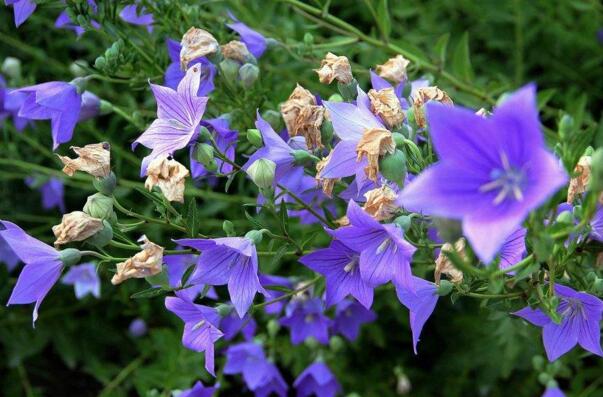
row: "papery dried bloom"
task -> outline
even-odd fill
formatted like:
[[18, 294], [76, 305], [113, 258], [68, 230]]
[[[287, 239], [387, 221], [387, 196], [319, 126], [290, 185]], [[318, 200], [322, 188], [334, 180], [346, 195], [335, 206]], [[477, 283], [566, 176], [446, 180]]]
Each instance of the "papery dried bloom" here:
[[63, 215], [61, 223], [58, 225], [53, 226], [52, 230], [56, 238], [54, 245], [57, 246], [76, 241], [82, 241], [94, 235], [104, 228], [101, 219], [94, 218], [81, 211], [75, 211], [70, 213]]
[[394, 91], [394, 88], [390, 87], [379, 90], [370, 89], [368, 93], [368, 96], [370, 100], [371, 111], [382, 119], [386, 126], [390, 129], [400, 126], [405, 117], [399, 100]]
[[346, 214], [340, 218], [335, 220], [334, 222], [339, 226], [346, 226], [350, 225], [350, 221]]
[[324, 84], [330, 84], [334, 79], [343, 84], [348, 84], [352, 82], [353, 78], [351, 67], [348, 58], [344, 56], [337, 56], [334, 54], [329, 52], [321, 62], [320, 68], [315, 70], [319, 77], [319, 81]]
[[368, 161], [368, 164], [365, 168], [365, 172], [368, 178], [376, 182], [379, 169], [379, 157], [389, 153], [394, 153], [396, 147], [391, 132], [387, 130], [378, 128], [372, 128], [366, 130], [359, 141], [356, 147], [357, 161], [360, 161], [365, 155]]
[[436, 101], [448, 105], [453, 105], [451, 98], [443, 91], [437, 87], [434, 86], [430, 87], [426, 87], [417, 89], [412, 99], [413, 101], [413, 107], [416, 124], [421, 128], [425, 128], [426, 124], [425, 114], [423, 108], [426, 103], [430, 101]]
[[452, 252], [456, 252], [464, 260], [466, 256], [465, 248], [466, 244], [464, 237], [460, 239], [454, 243], [454, 247], [451, 243], [446, 243], [442, 246], [438, 257], [436, 260], [434, 276], [435, 283], [439, 285], [442, 274], [446, 275], [452, 283], [461, 283], [463, 280], [463, 272], [454, 267], [454, 266], [450, 260], [444, 253], [445, 251]]
[[182, 70], [186, 70], [189, 62], [197, 58], [213, 54], [217, 52], [219, 48], [219, 43], [212, 34], [202, 29], [191, 27], [183, 36], [181, 41], [180, 62]]
[[188, 169], [179, 162], [168, 157], [154, 159], [149, 165], [147, 169], [147, 178], [145, 182], [145, 188], [151, 191], [154, 186], [158, 186], [161, 190], [164, 196], [170, 201], [184, 202], [185, 179], [189, 174]]
[[363, 207], [363, 209], [378, 221], [390, 220], [398, 211], [399, 207], [395, 202], [397, 198], [396, 192], [387, 185], [383, 185], [382, 187], [371, 190], [364, 194], [366, 201]]
[[325, 157], [316, 163], [316, 179], [317, 183], [321, 186], [323, 191], [328, 197], [332, 197], [332, 191], [335, 184], [340, 178], [322, 178], [321, 173], [325, 167], [331, 160], [332, 155], [334, 151], [331, 151], [328, 156]]
[[291, 136], [294, 136], [295, 132], [295, 127], [297, 118], [301, 110], [302, 109], [307, 106], [312, 106], [316, 105], [316, 100], [313, 94], [308, 90], [297, 84], [296, 88], [292, 92], [287, 101], [286, 101], [280, 105], [281, 113], [288, 131]]
[[138, 241], [143, 243], [141, 246], [142, 250], [124, 262], [118, 263], [116, 266], [116, 273], [111, 280], [112, 284], [117, 285], [130, 278], [142, 278], [158, 274], [162, 271], [163, 254], [164, 248], [148, 240], [146, 236], [143, 235]]
[[324, 119], [325, 109], [321, 106], [308, 105], [302, 108], [297, 117], [294, 125], [293, 136], [297, 136], [299, 135], [304, 136], [306, 144], [309, 150], [316, 148], [322, 148], [323, 146], [321, 140], [321, 126]]
[[102, 143], [90, 144], [83, 147], [78, 147], [72, 146], [71, 148], [79, 157], [75, 159], [72, 159], [67, 156], [58, 156], [64, 165], [63, 172], [72, 177], [76, 171], [82, 171], [99, 178], [104, 178], [110, 174], [110, 145], [105, 142]]
[[577, 196], [585, 192], [588, 188], [589, 183], [591, 178], [591, 165], [592, 161], [591, 156], [582, 156], [579, 160], [577, 164], [574, 169], [574, 176], [570, 179], [567, 198], [567, 203], [571, 204]]
[[247, 62], [250, 59], [251, 55], [246, 46], [242, 41], [233, 40], [226, 44], [221, 46], [221, 51], [224, 57], [224, 58], [234, 60], [243, 63]]
[[388, 59], [384, 64], [376, 66], [376, 71], [379, 76], [389, 80], [395, 83], [399, 83], [406, 80], [407, 74], [406, 68], [411, 62], [405, 58], [401, 55], [397, 55], [396, 57]]

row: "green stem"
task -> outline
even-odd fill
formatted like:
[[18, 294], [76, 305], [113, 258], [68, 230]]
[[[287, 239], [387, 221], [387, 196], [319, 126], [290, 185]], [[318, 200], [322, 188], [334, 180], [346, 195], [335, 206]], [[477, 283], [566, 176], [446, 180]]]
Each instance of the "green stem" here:
[[524, 294], [524, 292], [515, 292], [503, 294], [483, 294], [477, 293], [469, 292], [462, 295], [465, 296], [480, 299], [500, 299], [518, 297]]
[[317, 276], [306, 284], [301, 287], [291, 291], [272, 300], [260, 303], [253, 306], [254, 310], [255, 309], [261, 308], [280, 301], [285, 300], [293, 296], [310, 288], [320, 280], [321, 276]]
[[113, 195], [113, 200], [115, 208], [122, 213], [131, 217], [143, 220], [149, 223], [164, 225], [186, 233], [186, 228], [172, 223], [164, 220], [157, 219], [141, 214], [134, 212], [123, 207], [117, 200]]
[[493, 278], [494, 277], [499, 277], [508, 273], [517, 271], [533, 263], [534, 259], [535, 259], [533, 254], [531, 254], [526, 257], [516, 264], [510, 267], [504, 269], [500, 269], [492, 273]]
[[114, 389], [118, 387], [128, 376], [144, 363], [145, 360], [149, 353], [143, 353], [120, 371], [115, 378], [114, 378], [103, 388], [99, 394], [99, 397], [111, 396]]

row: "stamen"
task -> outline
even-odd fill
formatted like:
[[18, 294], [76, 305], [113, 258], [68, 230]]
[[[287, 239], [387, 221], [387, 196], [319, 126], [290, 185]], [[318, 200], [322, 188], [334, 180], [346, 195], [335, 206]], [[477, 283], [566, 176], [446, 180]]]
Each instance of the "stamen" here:
[[501, 152], [500, 156], [502, 169], [494, 169], [491, 173], [492, 180], [480, 186], [479, 191], [484, 193], [499, 190], [493, 200], [493, 205], [499, 205], [508, 197], [512, 196], [516, 201], [522, 201], [523, 197], [522, 186], [524, 182], [524, 173], [519, 169], [513, 167], [509, 161], [507, 154], [505, 152]]
[[345, 266], [343, 270], [347, 273], [349, 273], [354, 270], [356, 266], [358, 263], [358, 257], [356, 256], [347, 264]]
[[205, 320], [201, 320], [201, 321], [193, 326], [192, 330], [196, 330], [204, 326], [206, 322]]

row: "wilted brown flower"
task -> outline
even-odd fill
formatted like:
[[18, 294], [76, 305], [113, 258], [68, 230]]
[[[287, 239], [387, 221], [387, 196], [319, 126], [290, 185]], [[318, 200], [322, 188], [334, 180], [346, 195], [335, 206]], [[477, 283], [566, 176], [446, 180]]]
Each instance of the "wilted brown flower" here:
[[219, 44], [212, 34], [202, 29], [191, 27], [183, 36], [181, 41], [180, 62], [182, 70], [186, 70], [189, 63], [196, 58], [213, 54], [217, 52], [219, 48]]
[[323, 146], [321, 140], [321, 131], [320, 129], [324, 119], [325, 109], [321, 106], [307, 105], [301, 109], [295, 121], [293, 137], [299, 135], [304, 136], [307, 147], [311, 150], [315, 148], [322, 148]]
[[320, 68], [315, 70], [319, 77], [319, 82], [326, 84], [330, 84], [334, 79], [343, 84], [348, 84], [352, 82], [353, 78], [351, 67], [348, 58], [344, 56], [337, 56], [334, 54], [329, 52], [321, 62]]
[[118, 263], [116, 266], [116, 273], [111, 280], [112, 284], [117, 285], [130, 278], [142, 278], [158, 274], [162, 271], [163, 254], [164, 248], [149, 241], [144, 234], [138, 242], [142, 242], [141, 248], [142, 250], [124, 262]]
[[223, 56], [227, 59], [231, 59], [237, 61], [241, 63], [246, 63], [250, 59], [251, 55], [246, 46], [242, 41], [233, 40], [226, 44], [221, 46], [221, 51]]
[[571, 179], [569, 185], [567, 199], [567, 203], [572, 204], [575, 198], [586, 191], [590, 182], [591, 176], [591, 163], [592, 161], [591, 156], [582, 156], [579, 160], [577, 164], [574, 169], [574, 175]]
[[360, 161], [365, 155], [368, 161], [368, 165], [365, 168], [365, 172], [368, 178], [376, 182], [379, 169], [379, 157], [389, 153], [394, 153], [396, 148], [391, 132], [387, 130], [379, 128], [372, 128], [366, 130], [356, 146], [357, 161]]
[[441, 274], [446, 275], [452, 283], [459, 283], [463, 281], [463, 273], [455, 267], [444, 253], [444, 251], [455, 252], [464, 260], [466, 257], [465, 247], [466, 243], [464, 238], [461, 238], [455, 242], [454, 246], [449, 243], [445, 243], [441, 248], [440, 254], [436, 260], [434, 276], [435, 283], [439, 285], [440, 284]]
[[154, 186], [158, 186], [161, 190], [164, 196], [170, 201], [184, 202], [185, 178], [189, 175], [189, 171], [182, 164], [175, 160], [165, 157], [154, 159], [149, 165], [147, 169], [147, 178], [145, 182], [145, 187], [151, 191]]
[[413, 107], [416, 124], [423, 129], [426, 125], [425, 115], [423, 105], [430, 101], [437, 101], [446, 105], [453, 105], [451, 98], [443, 91], [437, 87], [433, 86], [434, 87], [425, 87], [417, 89], [413, 97]]
[[78, 147], [72, 146], [71, 148], [79, 157], [75, 159], [72, 159], [67, 156], [58, 156], [64, 165], [63, 172], [72, 177], [76, 171], [83, 171], [98, 178], [104, 178], [110, 174], [110, 145], [105, 142], [102, 143], [90, 144], [83, 147]]
[[375, 219], [379, 221], [389, 220], [398, 212], [399, 208], [395, 202], [397, 195], [393, 189], [386, 185], [383, 185], [382, 187], [371, 190], [364, 194], [366, 202], [362, 208]]
[[395, 93], [393, 88], [390, 87], [379, 90], [370, 89], [368, 93], [368, 96], [370, 100], [371, 107], [371, 111], [382, 119], [386, 126], [390, 129], [397, 127], [403, 122], [405, 117], [399, 100]]
[[332, 151], [324, 158], [317, 162], [316, 167], [316, 172], [317, 170], [316, 177], [317, 183], [321, 186], [323, 191], [328, 197], [332, 197], [332, 191], [335, 184], [340, 178], [325, 178], [321, 176], [322, 171], [329, 162], [331, 160], [333, 151]]
[[379, 76], [389, 80], [395, 83], [399, 83], [406, 80], [407, 71], [406, 70], [410, 62], [410, 61], [405, 58], [401, 55], [397, 55], [396, 57], [390, 59], [385, 63], [381, 65], [376, 65], [376, 71]]
[[103, 224], [101, 219], [94, 218], [87, 214], [81, 211], [75, 211], [70, 213], [63, 215], [61, 223], [52, 227], [52, 230], [56, 238], [54, 245], [57, 246], [69, 243], [75, 241], [82, 241], [94, 235], [98, 232], [103, 229]]
[[287, 129], [290, 136], [294, 136], [295, 132], [295, 127], [297, 118], [301, 110], [302, 109], [307, 106], [312, 106], [316, 105], [316, 100], [313, 94], [308, 90], [298, 84], [287, 100], [280, 105], [280, 110]]
[[339, 226], [341, 227], [344, 226], [348, 226], [350, 223], [349, 219], [346, 214], [340, 218], [335, 220], [334, 222]]

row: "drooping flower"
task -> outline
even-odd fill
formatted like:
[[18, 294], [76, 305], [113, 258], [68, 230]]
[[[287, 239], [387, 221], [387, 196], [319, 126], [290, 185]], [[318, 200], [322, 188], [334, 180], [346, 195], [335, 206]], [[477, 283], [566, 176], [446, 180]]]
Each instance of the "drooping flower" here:
[[374, 287], [362, 279], [359, 264], [361, 254], [338, 240], [333, 240], [328, 248], [319, 249], [300, 258], [298, 261], [316, 272], [325, 276], [326, 284], [326, 305], [329, 306], [340, 303], [348, 295], [352, 295], [367, 309], [371, 307], [373, 300], [373, 291]]
[[543, 393], [542, 397], [565, 397], [565, 394], [559, 388], [555, 386], [556, 387], [547, 387], [544, 394]]
[[248, 314], [241, 318], [233, 310], [229, 314], [223, 317], [220, 322], [220, 328], [224, 334], [224, 339], [228, 341], [232, 340], [240, 333], [246, 341], [250, 341], [254, 337], [257, 325], [253, 317]]
[[368, 91], [368, 96], [370, 100], [371, 111], [381, 119], [387, 128], [394, 129], [400, 126], [406, 117], [402, 111], [401, 103], [395, 92], [394, 88], [384, 88], [380, 90], [372, 89]]
[[557, 159], [546, 149], [538, 119], [534, 85], [529, 85], [514, 93], [487, 118], [475, 115], [473, 111], [435, 104], [427, 104], [430, 133], [440, 161], [424, 171], [402, 190], [398, 202], [408, 210], [462, 221], [463, 231], [480, 259], [487, 264], [492, 260], [508, 236], [518, 229], [529, 212], [539, 206], [567, 181], [567, 175]]
[[305, 397], [315, 395], [318, 397], [334, 397], [341, 392], [341, 387], [336, 378], [325, 363], [318, 361], [307, 367], [296, 379], [293, 386], [297, 389], [297, 397]]
[[214, 343], [221, 338], [223, 334], [218, 328], [220, 317], [216, 309], [194, 303], [185, 297], [179, 296], [177, 292], [175, 297], [166, 297], [165, 301], [165, 305], [167, 309], [175, 314], [184, 321], [185, 325], [182, 340], [183, 346], [194, 351], [201, 352], [205, 352], [205, 369], [215, 377], [214, 366]]
[[147, 178], [145, 182], [145, 189], [152, 190], [154, 186], [158, 186], [162, 193], [168, 201], [184, 202], [185, 178], [189, 175], [189, 171], [181, 163], [167, 156], [165, 157], [158, 157], [151, 161], [147, 168]]
[[33, 120], [51, 120], [51, 126], [54, 150], [61, 144], [71, 140], [76, 123], [98, 115], [100, 108], [100, 100], [93, 94], [89, 92], [80, 93], [76, 84], [64, 82], [49, 82], [13, 90], [8, 94], [9, 98], [16, 96], [21, 100], [21, 95], [25, 95], [17, 116]]
[[352, 82], [353, 78], [351, 66], [347, 57], [343, 56], [338, 56], [330, 52], [328, 52], [323, 60], [321, 61], [320, 68], [315, 70], [319, 77], [320, 82], [324, 84], [330, 84], [335, 80], [343, 84], [348, 84]]
[[131, 336], [135, 338], [138, 338], [143, 336], [147, 333], [148, 329], [146, 322], [141, 318], [135, 318], [130, 324], [128, 328], [128, 331]]
[[211, 33], [199, 28], [191, 27], [183, 36], [180, 43], [181, 47], [179, 59], [180, 59], [180, 66], [182, 70], [186, 70], [190, 62], [200, 57], [210, 56], [219, 51], [219, 43]]
[[232, 23], [226, 24], [229, 28], [236, 32], [240, 35], [241, 40], [254, 57], [259, 59], [263, 54], [267, 47], [267, 42], [265, 37], [256, 31], [252, 30], [249, 26], [240, 21], [229, 11], [228, 13], [229, 17], [232, 21]]
[[400, 210], [396, 202], [397, 196], [397, 191], [385, 184], [380, 187], [370, 190], [364, 194], [366, 201], [362, 208], [373, 217], [376, 221], [385, 221], [391, 219]]
[[316, 98], [311, 92], [297, 83], [296, 87], [285, 102], [281, 103], [280, 107], [280, 111], [288, 131], [291, 136], [294, 133], [296, 120], [301, 110], [307, 106], [312, 106], [317, 105]]
[[[220, 117], [215, 119], [203, 120], [200, 124], [209, 129], [216, 143], [217, 148], [230, 160], [234, 162], [236, 146], [238, 141], [238, 132], [231, 129], [227, 118]], [[190, 156], [191, 172], [191, 176], [195, 179], [203, 177], [212, 173], [206, 169], [204, 165], [194, 160], [194, 154], [195, 146], [191, 146]], [[230, 174], [233, 170], [233, 165], [230, 163], [215, 157], [217, 168], [216, 172], [223, 174]]]
[[116, 264], [116, 272], [111, 281], [112, 285], [117, 285], [130, 278], [143, 278], [155, 275], [162, 271], [163, 254], [164, 248], [150, 241], [144, 234], [139, 240], [141, 243], [141, 251], [125, 261]]
[[18, 27], [28, 19], [30, 15], [34, 12], [37, 6], [36, 2], [32, 0], [5, 0], [5, 5], [8, 6], [13, 5], [15, 27]]
[[256, 397], [267, 397], [277, 395], [280, 397], [286, 397], [287, 395], [288, 386], [277, 367], [272, 362], [268, 361], [268, 369], [266, 372], [265, 381], [263, 385], [258, 386], [254, 391]]
[[74, 151], [79, 157], [72, 159], [67, 156], [58, 156], [64, 165], [63, 172], [72, 177], [76, 171], [82, 171], [98, 178], [103, 178], [108, 176], [111, 172], [110, 165], [110, 145], [105, 142], [100, 142], [102, 143], [90, 144], [83, 147], [78, 147], [72, 146], [70, 149]]
[[93, 263], [85, 263], [79, 265], [70, 267], [66, 274], [62, 277], [62, 283], [65, 284], [74, 286], [75, 294], [77, 299], [81, 299], [88, 294], [90, 294], [97, 298], [100, 298], [100, 292], [101, 282], [96, 270], [96, 265]]
[[154, 18], [152, 13], [148, 12], [144, 6], [142, 6], [136, 2], [136, 4], [126, 5], [122, 10], [119, 15], [122, 20], [129, 23], [134, 25], [145, 26], [148, 32], [151, 33], [153, 29]]
[[295, 299], [290, 302], [286, 308], [285, 316], [279, 322], [290, 329], [291, 341], [294, 345], [300, 344], [312, 336], [318, 342], [322, 344], [327, 344], [329, 340], [328, 329], [331, 322], [323, 313], [324, 310], [322, 301], [318, 298], [312, 298], [308, 299]]
[[61, 179], [55, 177], [51, 177], [40, 185], [36, 177], [29, 177], [24, 181], [29, 187], [34, 188], [40, 191], [42, 196], [42, 207], [46, 210], [57, 208], [63, 214], [66, 210], [64, 199], [64, 185]]
[[218, 387], [217, 386], [205, 387], [201, 381], [197, 381], [192, 388], [184, 390], [177, 396], [180, 397], [212, 397], [215, 393]]
[[410, 315], [410, 323], [412, 335], [414, 352], [417, 354], [417, 346], [423, 326], [431, 315], [438, 301], [437, 285], [421, 278], [412, 276], [413, 290], [396, 285], [396, 291], [398, 298], [403, 305], [408, 308]]
[[82, 211], [73, 211], [73, 212], [63, 215], [61, 223], [52, 227], [52, 231], [56, 238], [54, 245], [58, 247], [58, 246], [66, 244], [70, 242], [87, 240], [87, 238], [91, 237], [103, 229], [103, 223], [101, 219], [94, 218]]
[[406, 69], [411, 62], [399, 54], [397, 56], [389, 59], [382, 65], [377, 65], [376, 70], [377, 74], [381, 77], [387, 79], [396, 84], [403, 82], [407, 79], [407, 74]]
[[187, 239], [175, 240], [175, 242], [183, 246], [194, 248], [202, 252], [198, 261], [197, 266], [190, 279], [191, 284], [201, 283], [211, 285], [222, 285], [227, 284], [231, 300], [237, 312], [241, 318], [246, 314], [257, 292], [265, 294], [265, 290], [261, 285], [258, 278], [258, 262], [255, 244], [249, 237], [227, 237], [214, 239]]
[[600, 322], [603, 316], [603, 301], [593, 295], [576, 291], [569, 287], [555, 284], [555, 293], [560, 300], [557, 311], [561, 319], [560, 325], [556, 323], [540, 309], [524, 308], [512, 314], [521, 317], [532, 324], [543, 328], [542, 336], [545, 349], [549, 361], [554, 361], [569, 351], [577, 344], [586, 350], [596, 355], [603, 357], [600, 340]]
[[377, 318], [376, 314], [371, 310], [351, 300], [343, 300], [337, 304], [335, 316], [333, 324], [333, 331], [342, 335], [350, 341], [354, 341], [358, 337], [360, 329], [363, 324], [369, 323], [375, 321]]
[[402, 229], [394, 224], [381, 224], [374, 219], [352, 200], [349, 201], [347, 212], [347, 217], [350, 222], [350, 226], [341, 227], [329, 233], [349, 247], [361, 252], [359, 262], [360, 274], [363, 280], [373, 286], [384, 284], [391, 280], [401, 285], [411, 286], [411, 276], [410, 261], [416, 248], [404, 240]]
[[[183, 79], [185, 74], [180, 67], [180, 55], [181, 47], [180, 43], [169, 38], [166, 42], [171, 63], [166, 70], [164, 76], [165, 85], [170, 88], [176, 90], [179, 84]], [[189, 62], [189, 70], [193, 65], [197, 65], [200, 69], [200, 81], [197, 96], [206, 96], [213, 91], [215, 87], [213, 82], [216, 71], [215, 67], [206, 57], [200, 57]]]

